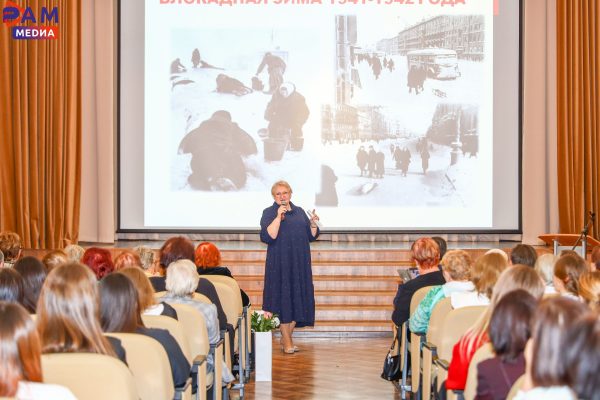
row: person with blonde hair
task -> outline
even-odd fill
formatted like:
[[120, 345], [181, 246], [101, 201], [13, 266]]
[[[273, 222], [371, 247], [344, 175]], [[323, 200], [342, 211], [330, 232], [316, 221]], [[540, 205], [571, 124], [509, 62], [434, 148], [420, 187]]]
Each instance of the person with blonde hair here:
[[99, 296], [96, 279], [92, 271], [87, 267], [78, 263], [72, 263], [58, 266], [48, 274], [41, 291], [37, 309], [37, 325], [41, 340], [43, 353], [94, 353], [115, 356], [125, 362], [125, 351], [118, 339], [105, 337], [101, 329], [99, 309]]
[[584, 259], [577, 255], [567, 254], [560, 257], [556, 262], [554, 269], [554, 275], [553, 279], [554, 285], [558, 293], [564, 296], [570, 297], [576, 300], [579, 300], [579, 279], [582, 274], [589, 271], [588, 265]]
[[[64, 251], [60, 250], [55, 250], [47, 253], [42, 259], [42, 263], [45, 265], [47, 272], [49, 272], [58, 266], [68, 263], [69, 259], [67, 255]], [[78, 262], [80, 261], [75, 261]]]
[[124, 250], [115, 258], [113, 263], [114, 265], [114, 270], [117, 271], [127, 267], [137, 267], [141, 269], [143, 268], [142, 265], [141, 260], [138, 254], [132, 251], [128, 250]]
[[126, 267], [118, 271], [118, 272], [128, 277], [133, 283], [138, 293], [138, 301], [143, 315], [165, 315], [177, 319], [177, 314], [175, 309], [167, 303], [163, 302], [159, 302], [156, 300], [155, 293], [149, 280], [144, 271], [137, 267]]
[[471, 270], [470, 279], [475, 289], [468, 291], [456, 292], [451, 294], [451, 304], [454, 309], [470, 306], [489, 305], [493, 290], [499, 277], [504, 270], [508, 267], [508, 263], [507, 259], [503, 257], [501, 253], [493, 252], [488, 252], [476, 260]]
[[8, 267], [12, 267], [15, 262], [20, 258], [22, 251], [22, 244], [20, 236], [17, 233], [9, 231], [0, 232], [0, 250], [4, 256], [4, 265]]
[[132, 250], [137, 253], [141, 261], [142, 267], [147, 274], [151, 276], [159, 272], [154, 270], [156, 269], [155, 261], [155, 255], [153, 250], [149, 247], [144, 245], [139, 245], [141, 246], [137, 246]]
[[394, 309], [392, 315], [392, 321], [399, 327], [410, 318], [410, 302], [412, 297], [417, 290], [423, 287], [441, 285], [446, 283], [444, 276], [439, 267], [440, 256], [438, 244], [432, 239], [428, 237], [424, 237], [416, 240], [411, 247], [411, 257], [413, 261], [417, 266], [419, 272], [419, 276], [406, 282], [401, 282], [398, 287], [394, 300]]
[[579, 295], [585, 303], [589, 305], [591, 309], [596, 310], [600, 310], [600, 271], [595, 271], [589, 272], [589, 271], [582, 274], [579, 279]]
[[415, 332], [423, 333], [427, 332], [428, 326], [432, 311], [437, 303], [445, 297], [449, 297], [452, 293], [459, 292], [472, 291], [474, 288], [473, 282], [469, 281], [470, 271], [473, 262], [468, 253], [463, 250], [453, 250], [446, 253], [441, 262], [443, 275], [446, 281], [444, 285], [433, 286], [424, 298], [419, 304], [409, 321], [409, 327], [411, 332]]
[[546, 294], [553, 294], [557, 293], [553, 283], [554, 269], [555, 264], [559, 257], [556, 256], [550, 253], [546, 253], [548, 254], [543, 254], [538, 257], [535, 263], [534, 269], [539, 273], [546, 286], [545, 291]]
[[21, 305], [12, 303], [0, 302], [0, 313], [2, 320], [0, 327], [0, 359], [2, 363], [0, 370], [0, 397], [33, 400], [76, 400], [75, 396], [67, 388], [57, 385], [43, 383], [41, 360], [41, 345], [35, 322]]
[[475, 352], [483, 345], [489, 342], [489, 338], [487, 333], [490, 320], [496, 305], [505, 294], [514, 290], [522, 289], [529, 293], [538, 301], [542, 298], [545, 286], [540, 276], [533, 268], [523, 265], [519, 265], [505, 269], [500, 276], [494, 288], [490, 304], [487, 309], [473, 326], [467, 330], [454, 347], [451, 360], [448, 371], [448, 375], [445, 386], [447, 389], [458, 390], [464, 390], [466, 382], [468, 369], [471, 360]]
[[70, 262], [81, 262], [85, 249], [79, 245], [75, 244], [70, 244], [66, 246], [63, 250], [67, 257]]
[[4, 266], [4, 254], [1, 250], [0, 252], [0, 268], [3, 268]]

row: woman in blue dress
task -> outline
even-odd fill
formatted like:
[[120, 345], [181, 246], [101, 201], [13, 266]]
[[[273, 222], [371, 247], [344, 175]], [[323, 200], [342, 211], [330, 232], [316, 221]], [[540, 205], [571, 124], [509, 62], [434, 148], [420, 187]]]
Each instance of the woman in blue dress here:
[[310, 220], [303, 209], [290, 202], [292, 190], [289, 184], [284, 181], [278, 181], [272, 187], [271, 192], [274, 199], [274, 204], [264, 210], [261, 219], [261, 241], [268, 244], [266, 261], [263, 300], [263, 310], [275, 313], [279, 316], [281, 323], [280, 327], [282, 350], [290, 355], [299, 349], [293, 344], [292, 337], [294, 327], [314, 326], [315, 306], [311, 265], [310, 242], [316, 240], [320, 232], [317, 224], [318, 216], [313, 212]]

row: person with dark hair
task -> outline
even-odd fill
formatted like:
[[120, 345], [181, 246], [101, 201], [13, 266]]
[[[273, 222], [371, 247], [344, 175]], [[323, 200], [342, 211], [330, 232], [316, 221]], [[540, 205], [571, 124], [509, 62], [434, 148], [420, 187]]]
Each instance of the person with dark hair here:
[[511, 250], [510, 255], [510, 261], [512, 265], [520, 264], [529, 266], [534, 268], [537, 257], [537, 253], [535, 249], [531, 246], [526, 244], [518, 244]]
[[141, 312], [138, 300], [138, 293], [130, 279], [123, 274], [115, 273], [107, 276], [99, 282], [100, 300], [100, 319], [104, 332], [135, 333], [151, 337], [160, 343], [167, 354], [171, 368], [174, 385], [176, 387], [184, 386], [190, 374], [191, 367], [179, 345], [170, 333], [166, 330], [145, 327], [141, 317]]
[[[159, 251], [159, 259], [161, 276], [154, 276], [149, 278], [153, 287], [156, 292], [166, 291], [166, 281], [167, 269], [169, 265], [176, 261], [185, 259], [194, 262], [195, 254], [193, 243], [187, 238], [182, 236], [178, 236], [167, 239]], [[197, 287], [196, 292], [205, 295], [217, 308], [219, 324], [219, 329], [222, 330], [228, 329], [227, 318], [214, 285], [206, 279], [200, 278]]]
[[440, 258], [441, 260], [444, 256], [447, 250], [447, 243], [445, 239], [439, 236], [435, 236], [431, 238], [438, 244], [438, 245], [440, 252]]
[[[228, 268], [221, 265], [221, 254], [217, 246], [209, 242], [201, 242], [196, 248], [194, 261], [199, 275], [220, 275], [229, 277], [235, 279]], [[250, 302], [248, 295], [240, 288], [243, 306], [248, 306]]]
[[24, 286], [23, 279], [19, 273], [12, 268], [2, 268], [0, 271], [0, 301], [23, 304], [24, 294]]
[[286, 65], [285, 61], [281, 58], [269, 52], [266, 52], [257, 70], [256, 75], [257, 77], [262, 71], [266, 65], [269, 76], [269, 90], [264, 93], [272, 94], [278, 90], [280, 86], [283, 82], [283, 75], [286, 69]]
[[291, 140], [290, 145], [292, 151], [300, 151], [303, 147], [303, 133], [302, 129], [310, 114], [309, 110], [306, 103], [305, 97], [297, 91], [295, 85], [289, 82], [281, 84], [279, 88], [273, 95], [270, 101], [267, 105], [264, 116], [265, 120], [269, 121], [268, 130], [270, 138], [288, 138]]
[[568, 254], [560, 257], [556, 262], [554, 268], [554, 276], [553, 280], [556, 291], [563, 296], [571, 297], [576, 300], [579, 300], [579, 279], [582, 274], [589, 271], [589, 267], [584, 259], [577, 255], [572, 255]]
[[27, 256], [17, 261], [14, 268], [20, 274], [23, 279], [24, 295], [23, 304], [30, 313], [35, 314], [40, 292], [47, 275], [47, 272], [44, 264], [35, 257]]
[[392, 321], [399, 327], [410, 318], [410, 304], [413, 294], [419, 289], [423, 287], [430, 286], [442, 285], [446, 283], [444, 276], [439, 267], [440, 258], [438, 245], [433, 239], [426, 237], [415, 240], [411, 247], [411, 255], [412, 261], [416, 263], [419, 271], [419, 276], [407, 282], [400, 282], [397, 292], [393, 302], [394, 308], [392, 315]]
[[187, 179], [192, 188], [200, 190], [218, 190], [225, 191], [241, 189], [247, 182], [247, 172], [243, 157], [258, 153], [254, 139], [233, 121], [230, 112], [223, 110], [218, 110], [208, 119], [202, 122], [198, 127], [187, 133], [180, 143], [178, 153], [183, 154], [192, 153], [190, 165], [192, 173]]
[[[571, 382], [571, 368], [578, 363], [581, 356], [580, 351], [571, 351], [572, 332], [568, 329], [589, 310], [583, 303], [565, 297], [555, 296], [543, 300], [536, 311], [532, 324], [531, 337], [526, 346], [524, 354], [526, 362], [525, 379], [521, 389], [514, 400], [573, 400], [577, 398], [569, 386]], [[597, 357], [597, 349], [591, 355]]]
[[514, 383], [525, 371], [525, 360], [523, 354], [525, 346], [531, 335], [530, 328], [530, 322], [537, 306], [537, 300], [525, 290], [519, 289], [508, 293], [499, 301], [492, 313], [488, 331], [488, 336], [494, 349], [495, 357], [480, 362], [477, 366], [477, 376], [478, 380], [476, 400], [502, 400], [506, 398]]
[[598, 371], [600, 371], [600, 358], [598, 354], [598, 349], [600, 349], [600, 320], [597, 314], [593, 313], [588, 313], [569, 328], [569, 345], [565, 349], [565, 359], [573, 361], [568, 369], [569, 382], [571, 387], [576, 393], [580, 399], [591, 400], [600, 400], [600, 380], [598, 377]]
[[0, 313], [2, 320], [0, 327], [0, 360], [2, 360], [2, 368], [0, 368], [0, 397], [33, 400], [75, 400], [75, 396], [67, 388], [57, 385], [43, 383], [41, 359], [41, 345], [35, 322], [23, 307], [17, 304], [0, 302]]
[[114, 265], [112, 259], [111, 253], [106, 249], [95, 247], [91, 247], [85, 251], [82, 259], [82, 263], [88, 266], [96, 276], [97, 280], [99, 280], [114, 271]]

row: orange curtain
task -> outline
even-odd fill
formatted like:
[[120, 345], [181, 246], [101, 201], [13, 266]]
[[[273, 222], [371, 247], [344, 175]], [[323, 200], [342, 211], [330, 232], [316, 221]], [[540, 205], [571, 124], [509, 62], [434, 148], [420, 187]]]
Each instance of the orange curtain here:
[[[557, 130], [558, 192], [560, 229], [562, 233], [580, 233], [587, 213], [592, 210], [600, 214], [599, 190], [600, 186], [600, 128], [599, 124], [600, 112], [600, 103], [598, 97], [600, 93], [600, 26], [600, 6], [597, 0], [557, 0]], [[599, 238], [600, 222], [596, 222], [589, 234]]]
[[[79, 227], [81, 153], [81, 141], [80, 2], [71, 0], [29, 0], [25, 2], [15, 2], [21, 7], [29, 7], [37, 21], [24, 24], [31, 26], [58, 25], [58, 40], [19, 40], [12, 38], [11, 28], [4, 23], [0, 28], [0, 230], [16, 231], [21, 237], [26, 248], [61, 248], [66, 244], [77, 240]], [[58, 10], [58, 23], [41, 21], [42, 7], [50, 11], [56, 6]]]

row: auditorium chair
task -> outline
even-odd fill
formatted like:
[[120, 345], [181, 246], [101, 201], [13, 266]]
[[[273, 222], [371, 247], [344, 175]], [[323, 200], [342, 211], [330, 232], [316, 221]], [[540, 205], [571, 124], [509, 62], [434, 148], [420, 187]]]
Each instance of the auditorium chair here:
[[422, 399], [429, 399], [431, 395], [432, 376], [433, 362], [434, 354], [432, 350], [439, 344], [445, 318], [452, 310], [451, 300], [449, 297], [440, 300], [434, 307], [430, 317], [425, 343], [422, 347], [422, 358], [421, 362], [422, 376]]
[[[233, 324], [236, 328], [237, 331], [241, 332], [241, 336], [238, 334], [236, 343], [237, 345], [239, 358], [238, 367], [238, 371], [244, 371], [245, 378], [249, 378], [250, 372], [250, 367], [248, 362], [249, 358], [249, 348], [251, 338], [249, 326], [248, 310], [249, 306], [243, 306], [240, 289], [239, 285], [235, 279], [227, 276], [217, 275], [203, 275], [203, 278], [207, 279], [213, 283], [217, 282], [226, 284], [236, 293], [240, 292], [239, 296], [234, 294], [234, 298], [238, 304], [237, 306], [241, 313], [241, 319], [239, 319], [237, 325]], [[243, 385], [243, 378], [240, 376], [240, 385]], [[244, 390], [241, 387], [240, 390]]]
[[141, 397], [137, 393], [136, 383], [131, 372], [125, 364], [115, 357], [100, 354], [88, 353], [58, 353], [42, 355], [42, 370], [45, 383], [58, 384], [69, 388], [78, 399], [93, 400], [119, 399], [124, 400], [137, 400]]
[[142, 315], [142, 318], [144, 325], [150, 328], [155, 328], [168, 330], [171, 335], [175, 338], [186, 358], [192, 367], [192, 371], [197, 374], [197, 382], [198, 387], [197, 392], [202, 400], [206, 400], [206, 354], [193, 354], [190, 348], [181, 322], [173, 318], [161, 315]]
[[495, 356], [493, 348], [491, 343], [486, 343], [476, 351], [469, 365], [468, 374], [465, 389], [463, 394], [464, 400], [472, 400], [475, 398], [477, 391], [478, 376], [477, 375], [477, 366], [480, 362], [494, 357]]
[[188, 379], [186, 386], [179, 388], [175, 388], [172, 376], [171, 367], [166, 351], [158, 341], [145, 335], [133, 333], [106, 333], [107, 336], [111, 336], [120, 340], [126, 352], [128, 365], [135, 379], [137, 390], [141, 400], [191, 399], [191, 379]]
[[[453, 347], [460, 339], [464, 333], [473, 326], [486, 310], [488, 306], [470, 306], [452, 310], [446, 317], [442, 325], [439, 345], [430, 349], [437, 358], [434, 362], [434, 368], [431, 373], [437, 377], [437, 388], [439, 393], [442, 384], [446, 379], [449, 365], [451, 360]], [[457, 398], [457, 392], [448, 389], [447, 394], [447, 399], [452, 400]]]
[[[209, 342], [205, 319], [201, 313], [190, 305], [172, 303], [171, 306], [177, 311], [178, 319], [181, 323], [184, 329], [185, 336], [188, 341], [188, 347], [192, 354], [212, 354], [214, 362], [214, 370], [207, 373], [205, 382], [199, 382], [199, 386], [202, 385], [208, 388], [213, 387], [213, 395], [212, 400], [221, 400], [223, 397], [223, 391], [221, 390], [222, 380], [223, 338], [216, 344], [210, 344]], [[199, 389], [197, 392], [197, 400], [199, 391]]]
[[[405, 397], [405, 391], [408, 390], [413, 393], [413, 397], [418, 395], [420, 387], [420, 349], [423, 336], [410, 332], [410, 347], [408, 342], [409, 326], [409, 321], [405, 321], [402, 326], [401, 353], [402, 377], [401, 391], [403, 400]], [[412, 295], [409, 310], [409, 316], [413, 314], [420, 303], [433, 286], [427, 286], [419, 289]], [[411, 385], [407, 385], [408, 367], [408, 351], [410, 351], [411, 359]]]

